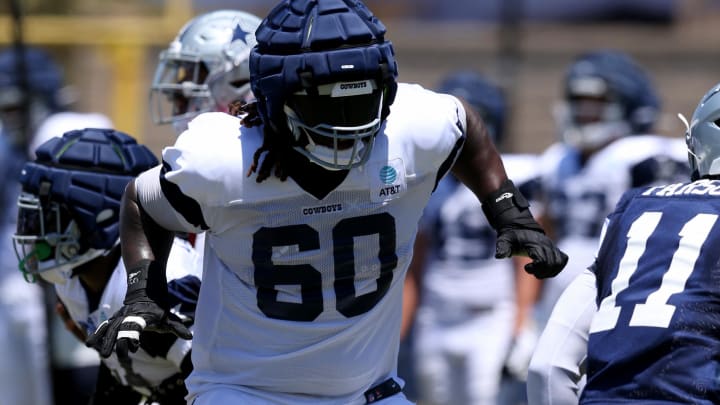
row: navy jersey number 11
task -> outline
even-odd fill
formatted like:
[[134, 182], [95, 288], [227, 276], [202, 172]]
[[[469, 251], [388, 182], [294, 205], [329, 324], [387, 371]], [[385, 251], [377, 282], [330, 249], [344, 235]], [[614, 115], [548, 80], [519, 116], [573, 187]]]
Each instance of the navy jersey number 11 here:
[[720, 386], [717, 379], [720, 374], [720, 251], [720, 225], [716, 197], [694, 196], [669, 198], [635, 197], [624, 209], [611, 215], [605, 238], [599, 252], [595, 269], [598, 291], [598, 310], [592, 320], [588, 344], [587, 382], [580, 401], [582, 405], [632, 400], [650, 404], [654, 401], [681, 403], [716, 404], [720, 399]]
[[[634, 304], [629, 326], [641, 326], [667, 328], [677, 307], [667, 303], [672, 294], [682, 292], [688, 279], [693, 271], [700, 251], [717, 219], [718, 215], [712, 214], [697, 214], [683, 226], [679, 233], [679, 244], [666, 271], [662, 274], [662, 278], [659, 288], [648, 295], [646, 302]], [[631, 278], [637, 269], [639, 258], [646, 252], [648, 240], [656, 230], [662, 216], [662, 212], [646, 212], [633, 222], [627, 234], [627, 246], [619, 265], [617, 275], [611, 283], [611, 293], [602, 300], [592, 322], [590, 333], [605, 331], [615, 327], [619, 317], [621, 308], [616, 305], [617, 296], [629, 287]]]

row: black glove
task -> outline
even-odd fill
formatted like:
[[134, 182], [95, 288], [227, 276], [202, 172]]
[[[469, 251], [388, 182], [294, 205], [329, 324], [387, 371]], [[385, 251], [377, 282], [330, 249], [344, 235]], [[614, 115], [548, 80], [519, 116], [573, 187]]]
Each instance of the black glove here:
[[567, 255], [558, 249], [552, 240], [545, 235], [544, 231], [531, 215], [528, 202], [510, 180], [506, 180], [499, 189], [489, 194], [482, 202], [482, 208], [491, 225], [497, 231], [496, 253], [495, 258], [505, 258], [515, 255], [522, 255], [529, 256], [533, 261], [525, 265], [525, 271], [539, 279], [554, 277], [564, 268], [568, 260]]
[[149, 262], [147, 261], [128, 271], [128, 288], [124, 304], [112, 317], [100, 324], [96, 330], [86, 341], [86, 345], [96, 350], [102, 357], [106, 358], [110, 356], [116, 343], [117, 347], [116, 351], [121, 362], [128, 359], [128, 351], [136, 352], [140, 345], [140, 335], [144, 330], [162, 333], [172, 333], [184, 339], [192, 339], [191, 333], [178, 316], [164, 309], [148, 296], [146, 291]]

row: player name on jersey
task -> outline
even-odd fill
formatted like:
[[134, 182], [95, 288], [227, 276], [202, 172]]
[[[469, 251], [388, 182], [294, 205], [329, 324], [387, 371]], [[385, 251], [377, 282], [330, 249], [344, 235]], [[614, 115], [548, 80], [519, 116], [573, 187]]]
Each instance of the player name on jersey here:
[[682, 195], [705, 195], [716, 196], [720, 195], [720, 181], [706, 180], [701, 180], [691, 183], [679, 183], [662, 186], [658, 186], [650, 188], [641, 194], [644, 196], [651, 196], [668, 197]]

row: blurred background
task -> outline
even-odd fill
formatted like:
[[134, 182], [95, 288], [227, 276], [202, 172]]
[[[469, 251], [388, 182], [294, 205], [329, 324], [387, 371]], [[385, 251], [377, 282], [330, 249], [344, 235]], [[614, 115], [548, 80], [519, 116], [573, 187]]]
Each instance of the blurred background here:
[[[676, 115], [679, 111], [689, 116], [703, 92], [720, 79], [720, 0], [390, 0], [365, 0], [368, 6], [388, 27], [388, 37], [395, 45], [401, 80], [434, 87], [442, 75], [455, 69], [475, 69], [501, 82], [511, 97], [510, 129], [502, 145], [507, 152], [540, 152], [556, 139], [551, 107], [560, 96], [560, 82], [563, 71], [573, 57], [584, 50], [602, 47], [623, 50], [635, 57], [651, 74], [663, 100], [663, 118], [657, 131], [667, 135], [683, 135], [684, 129]], [[46, 48], [62, 66], [77, 111], [106, 113], [118, 128], [149, 144], [156, 153], [174, 140], [171, 126], [154, 126], [149, 115], [148, 91], [159, 52], [167, 46], [181, 26], [194, 15], [215, 9], [236, 7], [263, 17], [276, 2], [269, 0], [227, 1], [223, 0], [23, 0], [22, 5], [22, 30], [25, 42]], [[11, 46], [13, 22], [8, 0], [0, 3], [0, 47]]]

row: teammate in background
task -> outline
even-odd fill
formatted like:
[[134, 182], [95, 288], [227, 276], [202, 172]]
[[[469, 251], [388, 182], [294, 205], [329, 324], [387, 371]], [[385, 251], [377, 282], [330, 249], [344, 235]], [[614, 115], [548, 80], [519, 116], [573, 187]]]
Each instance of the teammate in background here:
[[[253, 97], [250, 87], [249, 57], [251, 49], [256, 43], [254, 33], [261, 21], [257, 16], [238, 10], [216, 10], [193, 18], [184, 25], [167, 48], [160, 54], [150, 91], [151, 116], [156, 124], [172, 124], [175, 134], [179, 135], [186, 130], [189, 122], [199, 114], [212, 111], [227, 112], [230, 103], [237, 100], [250, 101]], [[204, 249], [205, 233], [189, 234], [188, 238], [200, 254], [201, 262]]]
[[500, 159], [479, 117], [456, 98], [398, 82], [393, 47], [385, 38], [385, 28], [359, 0], [328, 2], [289, 0], [277, 4], [256, 31], [258, 43], [250, 55], [251, 86], [258, 103], [242, 106], [243, 119], [222, 113], [206, 113], [195, 118], [173, 146], [163, 150], [163, 164], [140, 175], [125, 191], [121, 219], [122, 255], [129, 271], [126, 305], [95, 333], [88, 341], [104, 353], [130, 349], [138, 342], [133, 335], [145, 328], [187, 334], [178, 324], [166, 324], [166, 290], [162, 278], [170, 231], [207, 232], [204, 275], [193, 340], [195, 368], [188, 380], [189, 401], [197, 405], [224, 403], [293, 403], [320, 404], [407, 403], [396, 375], [403, 281], [412, 253], [412, 245], [421, 211], [438, 181], [450, 169], [475, 191], [498, 234], [496, 257], [501, 258], [524, 249], [533, 260], [525, 269], [539, 278], [557, 275], [567, 260], [533, 219], [523, 196], [507, 178]]
[[[28, 278], [38, 277], [52, 284], [65, 311], [69, 328], [82, 341], [121, 306], [127, 287], [127, 275], [121, 260], [118, 223], [121, 195], [126, 185], [135, 175], [157, 164], [157, 160], [148, 149], [126, 134], [109, 129], [82, 129], [68, 132], [41, 145], [36, 151], [37, 159], [24, 165], [20, 180], [23, 190], [18, 200], [17, 232], [13, 237], [20, 268]], [[114, 354], [102, 361], [92, 404], [137, 404], [143, 399], [148, 403], [171, 404], [183, 403], [187, 392], [182, 382], [192, 369], [190, 358], [191, 342], [169, 334], [163, 335], [147, 331], [140, 338], [139, 349], [127, 358]], [[170, 322], [192, 323], [200, 282], [200, 266], [195, 252], [187, 242], [175, 238], [168, 263], [168, 279]]]
[[[720, 389], [717, 383], [720, 354], [719, 320], [716, 314], [720, 311], [720, 290], [717, 286], [720, 234], [718, 219], [720, 204], [715, 191], [720, 187], [720, 84], [716, 84], [704, 95], [694, 112], [686, 136], [692, 182], [633, 189], [625, 193], [605, 223], [596, 260], [591, 267], [572, 283], [554, 310], [551, 320], [578, 319], [565, 325], [565, 330], [549, 330], [542, 335], [548, 345], [538, 348], [538, 354], [553, 342], [556, 361], [548, 364], [550, 371], [538, 369], [538, 383], [529, 394], [539, 404], [579, 403], [588, 404], [629, 402], [715, 404], [720, 401]], [[580, 397], [577, 391], [573, 397], [569, 388], [576, 384], [575, 375], [587, 371], [587, 382]], [[590, 304], [584, 297], [595, 297]], [[559, 341], [560, 336], [569, 336], [565, 341]], [[564, 401], [555, 401], [558, 393]]]
[[201, 113], [215, 111], [228, 112], [229, 103], [238, 100], [249, 101], [253, 98], [250, 86], [249, 57], [251, 49], [256, 43], [254, 33], [261, 21], [258, 17], [242, 11], [234, 10], [217, 10], [200, 15], [192, 19], [183, 26], [166, 50], [160, 54], [150, 91], [151, 116], [156, 124], [172, 124], [177, 136], [186, 130], [189, 122]]
[[12, 152], [8, 143], [4, 137], [0, 136], [0, 179], [3, 179], [0, 182], [0, 212], [4, 212], [6, 199], [5, 194], [9, 192], [12, 175], [11, 166], [13, 157]]
[[649, 77], [627, 54], [610, 50], [597, 50], [580, 55], [570, 65], [565, 75], [563, 85], [563, 103], [555, 110], [562, 141], [549, 147], [541, 157], [543, 201], [544, 210], [539, 220], [570, 258], [567, 268], [560, 277], [545, 281], [537, 313], [539, 327], [544, 327], [551, 310], [564, 288], [593, 261], [603, 222], [625, 190], [658, 181], [671, 181], [680, 177], [687, 178], [686, 149], [681, 139], [654, 135], [649, 135], [659, 115], [660, 103]]
[[[12, 236], [16, 229], [15, 209], [7, 209], [3, 227], [0, 260], [4, 274], [3, 289], [10, 292], [3, 295], [4, 306], [9, 309], [8, 334], [17, 332], [16, 339], [23, 333], [29, 334], [16, 344], [16, 349], [7, 355], [11, 376], [1, 379], [7, 385], [0, 390], [21, 404], [24, 398], [33, 403], [45, 403], [40, 397], [46, 396], [50, 386], [55, 403], [85, 403], [91, 397], [99, 364], [98, 356], [66, 331], [60, 319], [54, 314], [57, 301], [53, 288], [46, 284], [27, 284], [17, 269], [17, 262], [12, 245]], [[32, 47], [24, 47], [25, 60], [20, 64], [17, 49], [9, 49], [0, 53], [0, 119], [3, 137], [12, 142], [14, 161], [12, 172], [8, 177], [12, 180], [5, 207], [14, 207], [20, 192], [19, 176], [22, 166], [28, 158], [33, 159], [36, 147], [50, 138], [72, 129], [88, 127], [109, 128], [113, 125], [105, 115], [94, 113], [80, 113], [71, 111], [73, 100], [67, 95], [72, 93], [63, 83], [62, 69], [44, 50]], [[41, 388], [35, 389], [21, 385], [29, 379], [22, 371], [34, 367], [36, 372], [28, 371]], [[49, 351], [52, 384], [43, 376], [47, 367]], [[27, 353], [27, 343], [32, 343], [35, 349]], [[38, 325], [47, 325], [47, 334], [39, 329]], [[17, 74], [22, 64], [23, 74]]]
[[[545, 153], [544, 167], [553, 167], [545, 174], [548, 203], [547, 219], [551, 219], [558, 243], [571, 253], [567, 271], [571, 273], [546, 282], [538, 314], [545, 331], [533, 356], [528, 390], [531, 403], [547, 403], [552, 398], [553, 403], [566, 403], [564, 397], [573, 402], [584, 384], [583, 373], [556, 354], [569, 354], [557, 340], [562, 336], [584, 340], [583, 334], [565, 333], [574, 323], [584, 321], [595, 309], [590, 296], [579, 296], [570, 290], [562, 300], [572, 302], [577, 311], [570, 314], [553, 314], [553, 319], [548, 322], [553, 306], [560, 303], [560, 294], [570, 283], [583, 285], [589, 281], [580, 275], [595, 258], [600, 229], [608, 208], [614, 205], [626, 189], [644, 185], [673, 182], [688, 174], [686, 146], [680, 139], [650, 135], [629, 135], [649, 132], [659, 111], [659, 102], [648, 77], [627, 55], [612, 51], [595, 51], [581, 56], [569, 67], [565, 81], [566, 104], [561, 108], [565, 142], [554, 145]], [[556, 365], [561, 365], [563, 372], [577, 381], [562, 388], [556, 387], [552, 397], [532, 395], [552, 377], [548, 374], [557, 371]]]
[[[53, 286], [49, 283], [41, 282], [44, 291], [49, 317], [48, 322], [50, 339], [53, 388], [53, 392], [56, 403], [86, 403], [91, 398], [96, 385], [100, 362], [99, 357], [95, 351], [85, 346], [75, 335], [73, 328], [68, 328], [67, 313], [59, 299]], [[66, 132], [80, 128], [90, 127], [95, 128], [112, 128], [112, 121], [103, 114], [64, 110], [56, 112], [44, 119], [30, 141], [27, 152], [30, 160], [35, 159], [35, 152], [39, 146], [51, 138], [59, 136]], [[13, 217], [13, 228], [8, 230], [8, 245], [11, 245], [12, 235], [16, 230], [16, 217]], [[17, 258], [13, 253], [14, 266], [17, 275], [21, 273], [17, 271]], [[17, 202], [17, 193], [13, 202], [13, 208]], [[8, 211], [15, 214], [16, 210], [12, 209]], [[17, 186], [21, 184], [16, 180]]]
[[[405, 294], [412, 293], [419, 287], [421, 299], [414, 331], [415, 361], [421, 395], [419, 400], [424, 404], [498, 404], [503, 367], [515, 336], [523, 334], [532, 316], [532, 306], [539, 290], [539, 281], [523, 271], [524, 259], [516, 271], [511, 261], [499, 261], [494, 258], [496, 238], [495, 231], [484, 216], [476, 196], [453, 176], [446, 176], [439, 184], [425, 209], [415, 243], [414, 256], [408, 271]], [[494, 142], [500, 144], [506, 124], [508, 106], [502, 89], [476, 72], [463, 71], [450, 74], [441, 83], [437, 91], [462, 98], [482, 117]], [[503, 163], [508, 174], [525, 196], [530, 198], [537, 192], [536, 157], [532, 155], [502, 155]], [[406, 308], [404, 318], [411, 317], [413, 308]]]
[[26, 149], [39, 127], [50, 115], [63, 111], [66, 105], [63, 95], [63, 80], [60, 68], [45, 51], [32, 47], [9, 47], [0, 51], [0, 137], [7, 148], [1, 164], [5, 166], [6, 172], [2, 173], [5, 183], [0, 204], [4, 209], [0, 213], [0, 325], [0, 355], [4, 361], [0, 371], [0, 390], [3, 400], [13, 404], [44, 405], [52, 402], [52, 388], [59, 392], [63, 387], [58, 384], [52, 384], [51, 371], [54, 378], [65, 374], [54, 357], [57, 352], [48, 337], [55, 337], [51, 328], [48, 334], [48, 323], [52, 318], [47, 318], [44, 292], [42, 286], [26, 283], [18, 270], [11, 239], [16, 227], [14, 208], [19, 190], [17, 179], [23, 164], [27, 159]]

